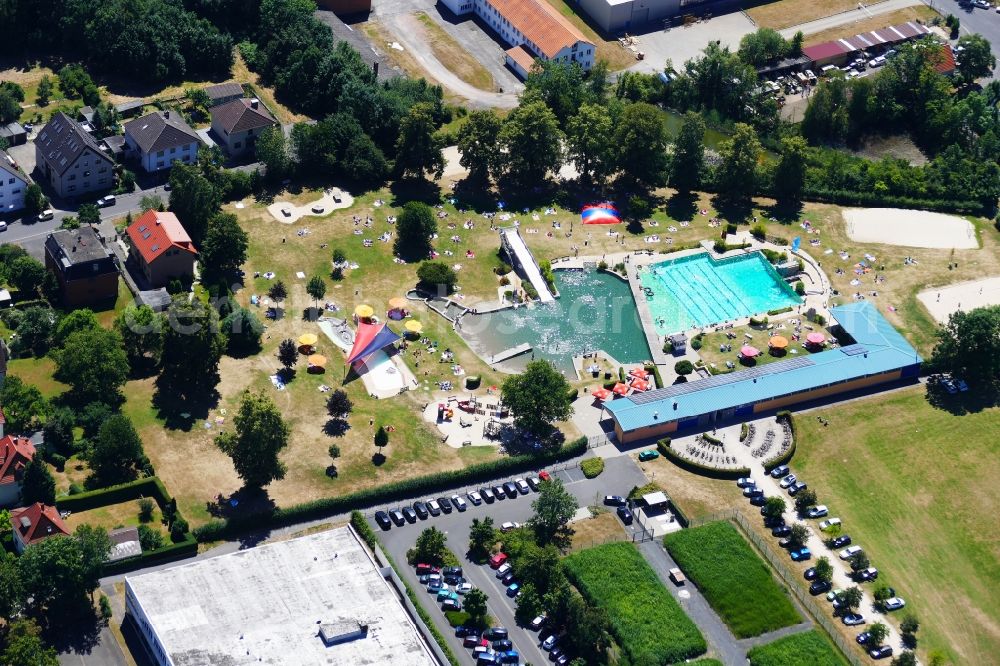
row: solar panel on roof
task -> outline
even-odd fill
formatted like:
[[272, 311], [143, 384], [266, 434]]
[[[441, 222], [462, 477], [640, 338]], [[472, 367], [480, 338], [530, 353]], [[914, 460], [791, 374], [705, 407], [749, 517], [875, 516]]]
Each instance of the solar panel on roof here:
[[143, 239], [149, 240], [148, 239], [151, 237], [151, 233], [148, 231], [142, 234]]
[[806, 356], [793, 358], [787, 360], [726, 374], [717, 375], [704, 379], [663, 388], [630, 396], [629, 400], [638, 405], [646, 404], [711, 388], [723, 386], [799, 368], [815, 365], [811, 358]]
[[841, 348], [841, 352], [848, 356], [855, 356], [865, 354], [869, 352], [868, 348], [862, 345], [857, 344]]

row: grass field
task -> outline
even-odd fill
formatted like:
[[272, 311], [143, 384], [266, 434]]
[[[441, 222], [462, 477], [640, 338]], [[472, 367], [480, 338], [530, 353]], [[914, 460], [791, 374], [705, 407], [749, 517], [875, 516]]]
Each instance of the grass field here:
[[464, 48], [425, 12], [418, 12], [416, 16], [426, 33], [427, 42], [437, 59], [462, 80], [475, 87], [484, 90], [495, 90], [495, 85], [492, 75], [475, 57]]
[[[835, 505], [847, 532], [863, 547], [880, 571], [879, 583], [891, 584], [907, 602], [906, 610], [920, 618], [920, 657], [926, 660], [929, 651], [941, 651], [955, 664], [993, 663], [1000, 652], [1000, 598], [995, 593], [1000, 587], [1000, 546], [996, 538], [996, 516], [1000, 510], [1000, 465], [995, 448], [1000, 436], [1000, 408], [988, 408], [958, 416], [928, 404], [922, 388], [917, 387], [800, 416], [796, 420], [798, 448], [791, 466], [816, 491], [821, 502]], [[829, 419], [829, 427], [822, 426], [814, 416]]]
[[602, 510], [599, 514], [589, 518], [573, 522], [571, 525], [574, 531], [570, 551], [577, 551], [614, 541], [622, 541], [626, 539], [626, 534], [620, 521], [614, 513]]
[[161, 511], [154, 501], [153, 517], [149, 522], [143, 523], [139, 520], [139, 499], [116, 504], [108, 505], [80, 512], [73, 512], [65, 522], [71, 532], [79, 526], [85, 524], [110, 530], [120, 527], [136, 527], [143, 524], [150, 528], [161, 533], [166, 539], [169, 535], [169, 531], [164, 528], [161, 522]]
[[826, 30], [807, 35], [804, 40], [804, 45], [809, 45], [854, 36], [854, 35], [908, 22], [917, 20], [927, 23], [940, 16], [936, 11], [924, 5], [918, 5], [901, 9], [867, 18]]
[[857, 9], [857, 0], [826, 0], [819, 2], [812, 0], [778, 0], [773, 2], [765, 2], [745, 11], [756, 24], [758, 28], [765, 28], [782, 29], [850, 10]]
[[768, 567], [730, 523], [721, 521], [669, 534], [664, 538], [664, 545], [683, 571], [696, 585], [737, 638], [749, 638], [799, 623], [801, 619], [784, 590], [779, 586]]
[[785, 637], [766, 645], [754, 647], [747, 654], [750, 666], [847, 666], [847, 663], [832, 644], [818, 631], [813, 630]]
[[8, 362], [8, 375], [19, 377], [24, 383], [36, 386], [45, 398], [51, 398], [68, 390], [69, 386], [52, 378], [56, 368], [54, 360], [50, 357], [42, 358], [33, 358], [13, 359]]
[[[727, 331], [709, 332], [702, 337], [702, 348], [697, 352], [713, 374], [721, 374], [763, 365], [811, 353], [802, 343], [792, 340], [790, 336], [792, 331], [785, 329], [767, 331], [764, 327], [739, 326]], [[753, 367], [744, 365], [738, 357], [740, 350], [744, 344], [752, 345], [762, 353], [754, 359]], [[781, 335], [789, 339], [789, 346], [783, 353], [779, 350], [773, 351], [769, 349], [768, 341], [771, 335]], [[729, 345], [733, 351], [719, 351], [722, 345]], [[726, 365], [727, 360], [735, 364], [735, 369], [729, 369]], [[727, 338], [727, 333], [735, 334], [735, 338]], [[749, 334], [753, 338], [746, 338], [744, 334]]]
[[572, 581], [589, 602], [604, 609], [607, 613], [616, 642], [633, 662], [642, 657], [642, 663], [673, 663], [702, 654], [706, 651], [706, 643], [697, 628], [665, 588], [633, 544], [629, 543], [613, 543], [574, 553], [563, 560]]

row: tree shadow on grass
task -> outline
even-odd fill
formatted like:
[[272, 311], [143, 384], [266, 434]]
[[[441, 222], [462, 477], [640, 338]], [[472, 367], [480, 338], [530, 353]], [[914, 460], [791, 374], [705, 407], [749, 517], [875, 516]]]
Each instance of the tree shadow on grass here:
[[934, 407], [956, 416], [963, 416], [968, 414], [977, 413], [996, 406], [1000, 403], [997, 396], [988, 391], [971, 390], [950, 395], [942, 384], [936, 384], [927, 383], [925, 397], [929, 404]]
[[324, 424], [323, 431], [327, 436], [336, 437], [343, 437], [351, 427], [349, 422], [345, 419], [337, 418], [331, 418]]
[[691, 221], [698, 212], [698, 198], [696, 194], [692, 193], [684, 193], [678, 192], [671, 196], [666, 202], [665, 210], [667, 214], [671, 219], [679, 221]]
[[746, 223], [752, 219], [753, 203], [752, 199], [731, 199], [718, 195], [712, 197], [712, 204], [721, 217], [727, 221], [735, 224]]
[[383, 465], [387, 459], [385, 455], [380, 452], [378, 452], [372, 455], [372, 462], [376, 467]]
[[789, 225], [797, 223], [801, 217], [803, 210], [803, 203], [800, 201], [778, 201], [769, 206], [762, 207], [762, 211], [769, 220], [776, 221], [783, 225]]
[[412, 201], [420, 201], [429, 205], [438, 205], [441, 201], [442, 195], [440, 186], [436, 183], [420, 178], [408, 178], [395, 181], [390, 185], [390, 191], [393, 197], [389, 204], [394, 207], [401, 207], [406, 203]]
[[152, 403], [157, 412], [157, 416], [164, 421], [164, 428], [189, 432], [193, 427], [196, 421], [207, 419], [210, 410], [218, 404], [221, 395], [214, 388], [203, 394], [180, 395], [167, 388], [158, 385], [153, 397]]

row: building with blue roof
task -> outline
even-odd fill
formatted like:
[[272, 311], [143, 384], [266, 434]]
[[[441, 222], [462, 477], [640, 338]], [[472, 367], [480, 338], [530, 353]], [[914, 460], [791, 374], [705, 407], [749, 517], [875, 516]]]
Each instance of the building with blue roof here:
[[916, 351], [894, 327], [868, 302], [860, 301], [830, 309], [837, 326], [833, 329], [837, 337], [851, 342], [839, 347], [770, 364], [627, 396], [605, 403], [604, 408], [611, 416], [618, 441], [623, 444], [662, 436], [690, 427], [704, 426], [734, 418], [751, 417], [757, 414], [855, 390], [918, 376], [922, 359]]

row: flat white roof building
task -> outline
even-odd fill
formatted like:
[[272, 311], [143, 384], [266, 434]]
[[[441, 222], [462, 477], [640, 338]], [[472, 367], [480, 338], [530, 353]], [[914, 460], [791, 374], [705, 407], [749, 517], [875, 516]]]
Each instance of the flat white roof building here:
[[343, 666], [405, 664], [409, 666], [437, 666], [437, 662], [401, 601], [401, 594], [383, 576], [370, 555], [349, 528], [345, 527], [126, 578], [126, 608], [154, 661], [162, 666], [307, 666], [320, 665]]

